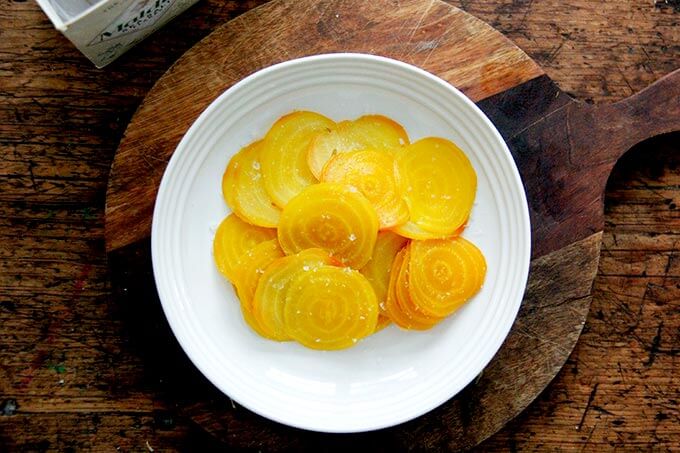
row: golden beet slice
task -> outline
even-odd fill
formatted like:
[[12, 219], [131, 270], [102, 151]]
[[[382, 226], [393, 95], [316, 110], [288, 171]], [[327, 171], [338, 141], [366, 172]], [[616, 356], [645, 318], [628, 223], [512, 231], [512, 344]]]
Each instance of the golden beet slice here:
[[398, 252], [405, 246], [409, 240], [389, 231], [382, 231], [378, 234], [371, 259], [360, 271], [368, 280], [371, 284], [376, 294], [377, 299], [381, 308], [381, 313], [384, 313], [388, 287], [392, 265]]
[[216, 232], [213, 243], [213, 255], [219, 272], [232, 282], [235, 280], [236, 269], [238, 268], [240, 258], [251, 249], [260, 243], [276, 238], [277, 233], [275, 229], [264, 228], [248, 224], [235, 215], [230, 213], [221, 223]]
[[391, 228], [390, 230], [397, 234], [406, 238], [417, 240], [438, 239], [458, 236], [462, 234], [467, 224], [467, 219], [466, 222], [452, 233], [448, 235], [443, 235], [425, 231], [413, 222], [409, 221], [401, 225]]
[[409, 138], [403, 127], [394, 121], [382, 115], [366, 115], [351, 121], [343, 121], [338, 123], [333, 127], [315, 137], [308, 149], [307, 159], [310, 170], [316, 177], [320, 178], [324, 167], [331, 157], [341, 153], [364, 149], [391, 150], [399, 148], [409, 144]]
[[413, 322], [404, 311], [397, 296], [397, 289], [400, 284], [399, 277], [399, 273], [404, 264], [407, 248], [404, 248], [398, 252], [393, 263], [392, 269], [390, 273], [390, 280], [388, 285], [388, 289], [385, 306], [385, 312], [392, 322], [393, 322], [398, 326], [405, 329], [409, 329], [413, 328]]
[[283, 209], [278, 229], [279, 242], [286, 254], [294, 254], [308, 248], [322, 248], [344, 265], [359, 268], [363, 267], [371, 257], [378, 232], [379, 222], [374, 209], [370, 203], [358, 190], [351, 186], [333, 183], [319, 183], [306, 188]]
[[415, 305], [423, 312], [433, 316], [445, 317], [449, 315], [459, 308], [481, 288], [486, 274], [486, 261], [480, 250], [472, 243], [461, 237], [447, 239], [420, 241], [413, 241], [410, 246], [411, 250], [409, 282], [410, 295]]
[[364, 276], [357, 271], [351, 269], [324, 265], [298, 274], [291, 282], [284, 309], [284, 321], [287, 334], [305, 346], [313, 349], [330, 350], [344, 349], [352, 346], [361, 339], [373, 333], [376, 328], [379, 310], [373, 289]]
[[475, 198], [477, 182], [475, 171], [465, 154], [452, 141], [432, 137], [420, 140], [400, 150], [396, 156], [398, 182], [410, 212], [410, 220], [420, 229], [441, 237], [452, 235], [468, 218]]
[[313, 138], [321, 132], [329, 130], [334, 126], [335, 122], [317, 113], [305, 111], [296, 111], [277, 120], [266, 135], [263, 141], [261, 153], [261, 166], [265, 189], [274, 202], [282, 208], [295, 196], [306, 187], [316, 182], [317, 178], [311, 173], [307, 163], [307, 151]]
[[240, 301], [241, 312], [244, 320], [249, 327], [259, 335], [264, 338], [277, 341], [282, 341], [275, 337], [273, 333], [264, 329], [258, 321], [254, 316], [252, 312], [252, 308], [242, 301]]
[[283, 252], [280, 248], [278, 243], [275, 239], [268, 241], [262, 242], [244, 254], [239, 261], [239, 267], [236, 272], [234, 284], [236, 288], [245, 321], [260, 335], [270, 339], [274, 338], [274, 333], [263, 327], [253, 315], [253, 299], [260, 279], [266, 270], [275, 260], [284, 256]]
[[275, 204], [265, 189], [261, 169], [261, 157], [262, 141], [257, 141], [245, 147], [232, 157], [223, 176], [222, 185], [224, 199], [234, 212], [249, 223], [264, 227], [276, 227], [280, 216], [280, 209]]
[[286, 256], [273, 261], [261, 276], [253, 300], [253, 314], [259, 323], [275, 340], [282, 341], [291, 339], [285, 331], [284, 320], [284, 308], [291, 281], [297, 274], [315, 269], [323, 264], [332, 264], [327, 252], [321, 249], [307, 249], [295, 255]]
[[387, 315], [379, 314], [376, 326], [374, 333], [376, 333], [382, 330], [388, 326], [391, 322], [390, 318]]
[[407, 246], [400, 251], [395, 259], [394, 266], [391, 272], [386, 305], [386, 313], [395, 324], [402, 328], [410, 330], [426, 330], [431, 328], [443, 319], [442, 317], [431, 316], [421, 311], [413, 302], [410, 295], [409, 280], [410, 246]]
[[338, 154], [331, 158], [325, 166], [322, 175], [321, 180], [325, 182], [332, 182], [352, 185], [358, 189], [371, 203], [375, 209], [380, 222], [380, 228], [384, 229], [403, 224], [408, 220], [409, 216], [408, 208], [397, 186], [394, 171], [394, 156], [390, 153], [371, 149]]

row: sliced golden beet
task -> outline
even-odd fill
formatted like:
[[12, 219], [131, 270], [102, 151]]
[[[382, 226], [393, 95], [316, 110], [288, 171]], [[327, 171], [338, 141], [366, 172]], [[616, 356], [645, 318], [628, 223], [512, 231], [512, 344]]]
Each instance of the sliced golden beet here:
[[291, 339], [285, 331], [284, 320], [284, 308], [291, 281], [297, 274], [312, 270], [324, 264], [332, 264], [327, 252], [321, 249], [306, 249], [295, 255], [286, 256], [275, 260], [266, 270], [259, 281], [253, 301], [253, 313], [258, 322], [266, 331], [271, 333], [274, 339], [280, 341]]
[[265, 189], [271, 198], [282, 209], [289, 201], [306, 187], [316, 182], [316, 178], [311, 172], [307, 163], [307, 151], [312, 140], [316, 135], [333, 127], [335, 123], [328, 118], [317, 113], [305, 111], [296, 111], [277, 120], [266, 135], [263, 141], [261, 153], [261, 166]]
[[320, 178], [324, 167], [331, 157], [337, 154], [364, 149], [391, 150], [397, 149], [409, 144], [409, 138], [403, 127], [394, 121], [382, 115], [366, 115], [351, 121], [341, 121], [327, 131], [320, 133], [312, 142], [308, 150], [307, 159], [310, 170], [316, 177]]
[[368, 200], [355, 187], [334, 183], [319, 183], [306, 188], [288, 203], [282, 212], [278, 230], [279, 241], [286, 254], [294, 254], [308, 248], [322, 248], [344, 265], [359, 268], [363, 267], [371, 257], [378, 232], [379, 223], [374, 209]]
[[245, 253], [239, 260], [239, 267], [236, 271], [235, 285], [240, 299], [249, 306], [252, 306], [252, 301], [260, 278], [269, 265], [275, 260], [285, 256], [276, 239], [260, 243]]
[[400, 250], [395, 257], [390, 274], [390, 279], [388, 284], [388, 288], [385, 305], [385, 314], [398, 326], [404, 328], [409, 328], [411, 321], [404, 313], [398, 302], [396, 293], [397, 293], [398, 280], [399, 272], [404, 262], [404, 258], [406, 253], [406, 247], [405, 249]]
[[391, 320], [390, 319], [387, 315], [379, 314], [376, 326], [374, 333], [376, 333], [382, 330], [391, 324]]
[[382, 231], [378, 233], [371, 260], [359, 271], [366, 276], [366, 277], [373, 287], [378, 301], [381, 308], [381, 313], [385, 311], [385, 305], [392, 266], [398, 252], [405, 246], [409, 240], [389, 231]]
[[266, 270], [275, 260], [284, 256], [284, 255], [278, 243], [275, 239], [260, 243], [245, 253], [239, 261], [239, 267], [236, 271], [234, 285], [241, 303], [244, 318], [249, 325], [261, 335], [270, 338], [274, 338], [274, 333], [268, 330], [262, 325], [258, 321], [253, 314], [253, 299], [260, 279]]
[[221, 223], [217, 229], [213, 243], [213, 254], [217, 267], [221, 274], [234, 283], [236, 270], [240, 259], [244, 254], [257, 245], [262, 242], [275, 239], [277, 234], [275, 229], [264, 228], [248, 224], [233, 214], [229, 214]]
[[456, 230], [464, 224], [470, 213], [475, 198], [477, 181], [475, 171], [467, 157], [455, 144], [448, 140], [430, 137], [418, 141], [400, 150], [397, 155], [397, 179], [410, 213], [410, 220], [421, 230], [443, 237], [453, 235]]
[[406, 238], [417, 240], [437, 239], [459, 236], [464, 230], [467, 223], [465, 223], [449, 235], [442, 236], [442, 235], [426, 231], [421, 228], [412, 221], [409, 221], [404, 224], [389, 229], [397, 234]]
[[431, 328], [443, 319], [442, 317], [431, 316], [421, 311], [413, 302], [410, 295], [409, 278], [410, 250], [410, 245], [399, 251], [398, 259], [395, 259], [395, 266], [392, 271], [390, 285], [388, 289], [388, 298], [386, 306], [388, 315], [392, 321], [400, 327], [411, 330], [426, 330]]
[[245, 147], [232, 157], [223, 176], [222, 185], [224, 199], [234, 212], [249, 223], [264, 227], [276, 227], [280, 216], [280, 209], [275, 204], [265, 189], [261, 171], [261, 157], [262, 141], [257, 141]]
[[402, 265], [399, 271], [396, 289], [395, 287], [397, 300], [403, 312], [410, 320], [411, 324], [409, 328], [419, 330], [426, 330], [432, 327], [443, 319], [444, 317], [435, 316], [425, 313], [414, 302], [411, 293], [409, 277], [410, 273], [411, 257], [410, 245], [406, 251]]
[[247, 325], [252, 329], [259, 335], [264, 338], [277, 341], [285, 341], [278, 338], [274, 335], [274, 333], [264, 329], [264, 328], [255, 317], [252, 311], [252, 308], [250, 307], [242, 301], [240, 301], [240, 305], [243, 318]]
[[423, 240], [428, 239], [432, 239], [441, 237], [440, 235], [424, 230], [414, 223], [414, 222], [410, 220], [405, 223], [391, 228], [391, 230], [397, 234], [406, 238], [413, 239]]
[[305, 346], [313, 349], [334, 350], [351, 347], [359, 340], [373, 333], [376, 328], [379, 310], [373, 289], [364, 276], [357, 271], [347, 268], [323, 265], [312, 270], [300, 273], [291, 281], [284, 309], [284, 320], [287, 334]]
[[410, 246], [411, 250], [409, 280], [411, 297], [415, 305], [423, 312], [433, 316], [448, 316], [459, 308], [481, 288], [486, 274], [486, 261], [480, 250], [472, 243], [461, 237], [447, 239], [420, 241], [413, 241]]
[[368, 149], [338, 154], [332, 157], [325, 166], [321, 177], [321, 181], [347, 184], [356, 187], [371, 203], [375, 209], [380, 222], [380, 228], [384, 229], [403, 224], [408, 220], [409, 216], [408, 208], [397, 186], [394, 171], [394, 158], [392, 154], [372, 149]]

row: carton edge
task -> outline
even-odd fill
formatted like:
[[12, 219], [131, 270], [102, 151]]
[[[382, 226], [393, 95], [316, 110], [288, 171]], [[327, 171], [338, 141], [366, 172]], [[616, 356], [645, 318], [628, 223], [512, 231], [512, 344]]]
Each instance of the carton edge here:
[[61, 18], [53, 7], [49, 0], [36, 0], [36, 1], [40, 7], [50, 20], [55, 28], [59, 31], [64, 32], [68, 28], [66, 24]]

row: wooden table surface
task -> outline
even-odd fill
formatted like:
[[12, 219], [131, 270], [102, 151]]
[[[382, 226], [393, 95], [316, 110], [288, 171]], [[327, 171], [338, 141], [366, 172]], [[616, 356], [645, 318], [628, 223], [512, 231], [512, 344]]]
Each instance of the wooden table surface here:
[[[204, 0], [103, 71], [95, 69], [51, 24], [33, 1], [0, 0], [0, 451], [207, 451], [229, 447], [257, 451], [257, 443], [242, 441], [238, 431], [248, 425], [235, 426], [231, 444], [221, 446], [176, 408], [176, 393], [192, 367], [171, 340], [162, 354], [148, 347], [159, 331], [168, 334], [158, 307], [138, 310], [120, 306], [111, 293], [103, 237], [103, 208], [109, 165], [130, 117], [156, 79], [187, 49], [223, 22], [263, 2]], [[604, 242], [591, 311], [579, 343], [559, 376], [527, 411], [479, 447], [479, 451], [534, 450], [680, 450], [680, 251], [680, 132], [639, 144], [619, 162], [608, 184]], [[680, 2], [676, 0], [541, 0], [462, 0], [449, 2], [483, 19], [506, 34], [535, 59], [564, 90], [587, 102], [611, 102], [632, 94], [680, 66]], [[239, 408], [245, 421], [252, 415]]]

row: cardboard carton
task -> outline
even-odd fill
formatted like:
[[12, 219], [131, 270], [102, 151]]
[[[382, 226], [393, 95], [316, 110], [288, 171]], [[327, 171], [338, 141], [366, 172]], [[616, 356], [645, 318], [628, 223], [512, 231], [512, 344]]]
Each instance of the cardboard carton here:
[[129, 49], [199, 0], [36, 0], [53, 23], [56, 29], [60, 31], [89, 59], [99, 68], [106, 66]]

